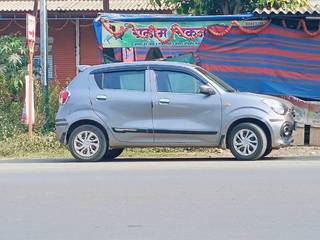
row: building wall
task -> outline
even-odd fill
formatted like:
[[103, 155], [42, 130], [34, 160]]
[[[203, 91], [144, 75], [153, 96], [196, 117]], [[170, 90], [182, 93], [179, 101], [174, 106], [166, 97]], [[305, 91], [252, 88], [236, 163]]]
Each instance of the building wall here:
[[55, 79], [62, 83], [64, 86], [68, 82], [75, 76], [76, 72], [76, 64], [75, 55], [76, 51], [75, 44], [75, 27], [72, 22], [62, 21], [52, 21], [48, 23], [50, 27], [49, 26], [48, 36], [53, 38], [52, 53], [54, 61], [54, 65]]
[[[75, 21], [57, 20], [50, 20], [48, 33], [49, 37], [49, 50], [52, 49], [51, 55], [53, 55], [54, 67], [54, 79], [60, 82], [64, 87], [76, 74], [76, 38]], [[91, 24], [93, 20], [82, 20], [80, 23], [80, 64], [86, 65], [92, 65], [101, 63], [100, 51], [96, 40], [93, 26]], [[17, 34], [17, 33], [23, 37], [25, 36], [25, 21], [13, 21], [7, 29], [2, 29], [7, 26], [10, 21], [0, 21], [0, 35]], [[36, 55], [39, 54], [39, 43], [36, 44]], [[37, 36], [39, 39], [40, 32], [38, 23]], [[50, 41], [53, 41], [51, 46]]]
[[92, 21], [88, 22], [89, 21], [84, 21], [80, 23], [80, 50], [81, 48], [80, 55], [80, 64], [82, 65], [86, 65], [86, 64], [90, 65], [94, 65], [102, 63], [102, 52], [98, 48], [95, 32], [93, 25], [91, 25]]

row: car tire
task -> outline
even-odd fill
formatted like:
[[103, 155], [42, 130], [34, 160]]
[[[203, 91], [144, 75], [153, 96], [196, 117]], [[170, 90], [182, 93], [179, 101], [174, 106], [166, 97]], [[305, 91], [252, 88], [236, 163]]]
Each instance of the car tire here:
[[271, 148], [273, 147], [267, 147], [267, 148], [264, 154], [263, 153], [263, 157], [265, 157], [271, 153], [273, 149]]
[[255, 124], [251, 123], [241, 123], [234, 127], [229, 135], [227, 140], [229, 148], [232, 153], [237, 160], [256, 160], [261, 158], [266, 151], [267, 147], [267, 138], [265, 133], [260, 127]]
[[107, 150], [104, 156], [103, 157], [104, 160], [113, 160], [119, 156], [120, 156], [124, 149], [123, 148], [119, 148], [117, 149], [113, 149]]
[[82, 125], [73, 130], [71, 134], [68, 142], [68, 146], [70, 151], [74, 158], [81, 161], [90, 162], [100, 161], [103, 157], [106, 151], [108, 143], [104, 134], [98, 127], [91, 125]]

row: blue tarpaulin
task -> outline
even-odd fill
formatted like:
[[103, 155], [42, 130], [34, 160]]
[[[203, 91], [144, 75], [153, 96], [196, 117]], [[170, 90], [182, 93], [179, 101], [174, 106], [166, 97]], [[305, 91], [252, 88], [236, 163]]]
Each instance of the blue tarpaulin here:
[[[205, 35], [199, 48], [195, 52], [200, 60], [200, 65], [220, 77], [234, 87], [242, 91], [247, 91], [259, 93], [283, 96], [293, 96], [308, 99], [320, 100], [320, 35], [314, 36], [309, 36], [302, 30], [294, 30], [272, 24], [259, 33], [245, 33], [237, 27], [233, 27], [230, 32], [221, 37], [215, 36], [208, 31], [205, 32]], [[252, 19], [254, 15], [250, 14], [225, 16], [183, 16], [161, 15], [139, 15], [117, 14], [101, 14], [94, 22], [98, 43], [101, 45], [102, 32], [100, 19], [105, 18], [110, 21], [119, 22], [165, 22], [171, 21], [173, 22], [212, 21], [212, 25], [219, 25], [219, 21], [244, 20]], [[138, 59], [142, 60], [147, 49], [141, 49], [136, 51]]]

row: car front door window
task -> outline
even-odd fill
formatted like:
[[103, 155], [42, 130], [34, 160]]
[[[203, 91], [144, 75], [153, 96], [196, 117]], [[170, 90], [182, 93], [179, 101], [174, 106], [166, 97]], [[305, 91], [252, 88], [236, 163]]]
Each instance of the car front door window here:
[[203, 82], [191, 75], [186, 73], [173, 71], [156, 71], [156, 75], [157, 87], [158, 92], [169, 92], [176, 93], [195, 94], [200, 93], [200, 86], [204, 84]]

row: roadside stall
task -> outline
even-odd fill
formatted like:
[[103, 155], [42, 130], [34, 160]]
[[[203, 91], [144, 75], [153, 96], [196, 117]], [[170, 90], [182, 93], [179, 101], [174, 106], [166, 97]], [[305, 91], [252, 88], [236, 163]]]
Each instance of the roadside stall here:
[[320, 114], [320, 58], [320, 36], [319, 19], [308, 20], [302, 15], [298, 18], [280, 16], [272, 17], [256, 14], [252, 14], [225, 16], [183, 16], [161, 15], [135, 15], [101, 14], [95, 19], [94, 24], [97, 40], [104, 56], [104, 62], [151, 60], [157, 59], [165, 61], [174, 61], [187, 62], [199, 65], [218, 76], [235, 88], [244, 91], [273, 95], [287, 98], [297, 106], [297, 119], [301, 126], [311, 126], [306, 133], [304, 127], [300, 143], [309, 143], [319, 145], [320, 134], [319, 130]]
[[249, 20], [252, 16], [251, 14], [231, 16], [184, 16], [162, 15], [154, 15], [102, 14], [95, 19], [94, 24], [98, 43], [104, 54], [104, 62], [149, 60], [154, 59], [171, 60], [195, 63], [196, 53], [209, 26], [218, 24], [226, 27], [232, 20], [237, 20], [241, 26], [258, 26], [264, 23], [264, 21], [253, 21]]

